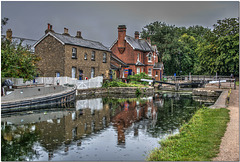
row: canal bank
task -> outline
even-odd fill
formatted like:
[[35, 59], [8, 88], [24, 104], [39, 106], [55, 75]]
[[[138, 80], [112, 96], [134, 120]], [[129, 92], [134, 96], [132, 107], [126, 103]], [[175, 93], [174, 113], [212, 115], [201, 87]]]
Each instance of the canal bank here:
[[[189, 123], [183, 125], [180, 129], [180, 133], [176, 135], [170, 137], [165, 140], [161, 141], [161, 147], [156, 149], [150, 153], [147, 160], [152, 161], [211, 161], [209, 160], [218, 161], [239, 161], [239, 147], [238, 143], [239, 135], [239, 105], [238, 90], [233, 90], [233, 93], [231, 93], [231, 89], [218, 89], [214, 87], [207, 87], [193, 90], [193, 95], [204, 96], [215, 96], [219, 95], [218, 99], [213, 105], [208, 108], [200, 109], [192, 118]], [[229, 99], [229, 93], [230, 95], [230, 102]], [[220, 153], [218, 153], [220, 148]], [[220, 143], [221, 147], [219, 148]]]

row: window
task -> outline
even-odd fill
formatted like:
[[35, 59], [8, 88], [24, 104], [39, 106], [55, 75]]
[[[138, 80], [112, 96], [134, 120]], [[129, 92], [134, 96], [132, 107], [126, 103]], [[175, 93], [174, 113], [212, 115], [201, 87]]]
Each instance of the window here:
[[95, 68], [91, 68], [91, 78], [93, 78], [95, 74]]
[[140, 61], [140, 53], [138, 53], [137, 61]]
[[77, 58], [77, 49], [76, 48], [72, 48], [72, 58]]
[[148, 56], [148, 62], [152, 62], [152, 55], [150, 53]]
[[107, 61], [107, 54], [105, 53], [103, 53], [103, 63], [106, 63]]
[[84, 56], [84, 60], [87, 60], [87, 53], [85, 53]]
[[148, 75], [151, 76], [152, 74], [152, 69], [150, 67], [148, 70]]
[[76, 67], [72, 67], [72, 78], [76, 78]]
[[144, 69], [142, 67], [142, 72], [144, 72]]
[[92, 51], [91, 60], [94, 61], [95, 61], [95, 51]]
[[137, 68], [137, 74], [141, 73], [140, 72], [140, 68]]

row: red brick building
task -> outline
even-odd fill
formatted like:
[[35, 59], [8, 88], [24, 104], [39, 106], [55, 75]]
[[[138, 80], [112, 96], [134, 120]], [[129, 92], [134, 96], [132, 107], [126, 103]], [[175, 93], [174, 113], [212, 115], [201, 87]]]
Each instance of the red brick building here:
[[159, 80], [162, 78], [163, 72], [163, 63], [159, 62], [158, 61], [158, 52], [156, 46], [157, 45], [153, 46], [152, 47], [150, 39], [146, 40], [142, 39], [139, 39], [139, 32], [135, 31], [135, 38], [134, 38], [130, 36], [126, 35], [126, 26], [124, 25], [119, 25], [118, 28], [118, 37], [111, 47], [110, 48], [113, 54], [114, 54], [129, 66], [127, 69], [126, 67], [124, 71], [120, 76], [121, 78], [125, 78], [129, 75], [132, 75], [144, 72], [154, 79]]

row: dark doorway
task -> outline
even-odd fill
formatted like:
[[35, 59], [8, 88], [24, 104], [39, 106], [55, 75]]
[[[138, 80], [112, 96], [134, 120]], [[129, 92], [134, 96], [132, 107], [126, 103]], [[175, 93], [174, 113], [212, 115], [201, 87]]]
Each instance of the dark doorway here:
[[83, 70], [79, 70], [79, 80], [83, 80]]

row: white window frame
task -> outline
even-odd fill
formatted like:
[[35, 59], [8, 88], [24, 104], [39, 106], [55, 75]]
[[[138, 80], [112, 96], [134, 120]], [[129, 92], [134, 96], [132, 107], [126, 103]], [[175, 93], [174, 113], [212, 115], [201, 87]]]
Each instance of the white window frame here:
[[91, 60], [94, 61], [95, 61], [95, 51], [92, 51]]
[[140, 68], [137, 68], [137, 74], [140, 74]]
[[152, 69], [150, 67], [148, 70], [148, 75], [151, 76], [152, 76]]
[[152, 62], [152, 54], [149, 54], [148, 57], [148, 62]]
[[107, 53], [104, 52], [103, 55], [103, 63], [107, 63]]
[[94, 78], [95, 72], [95, 68], [93, 66], [91, 69], [91, 78]]
[[137, 61], [140, 61], [140, 53], [138, 53]]
[[73, 46], [72, 51], [72, 58], [77, 58], [77, 48], [74, 48]]
[[87, 53], [85, 53], [84, 56], [84, 60], [87, 60]]

